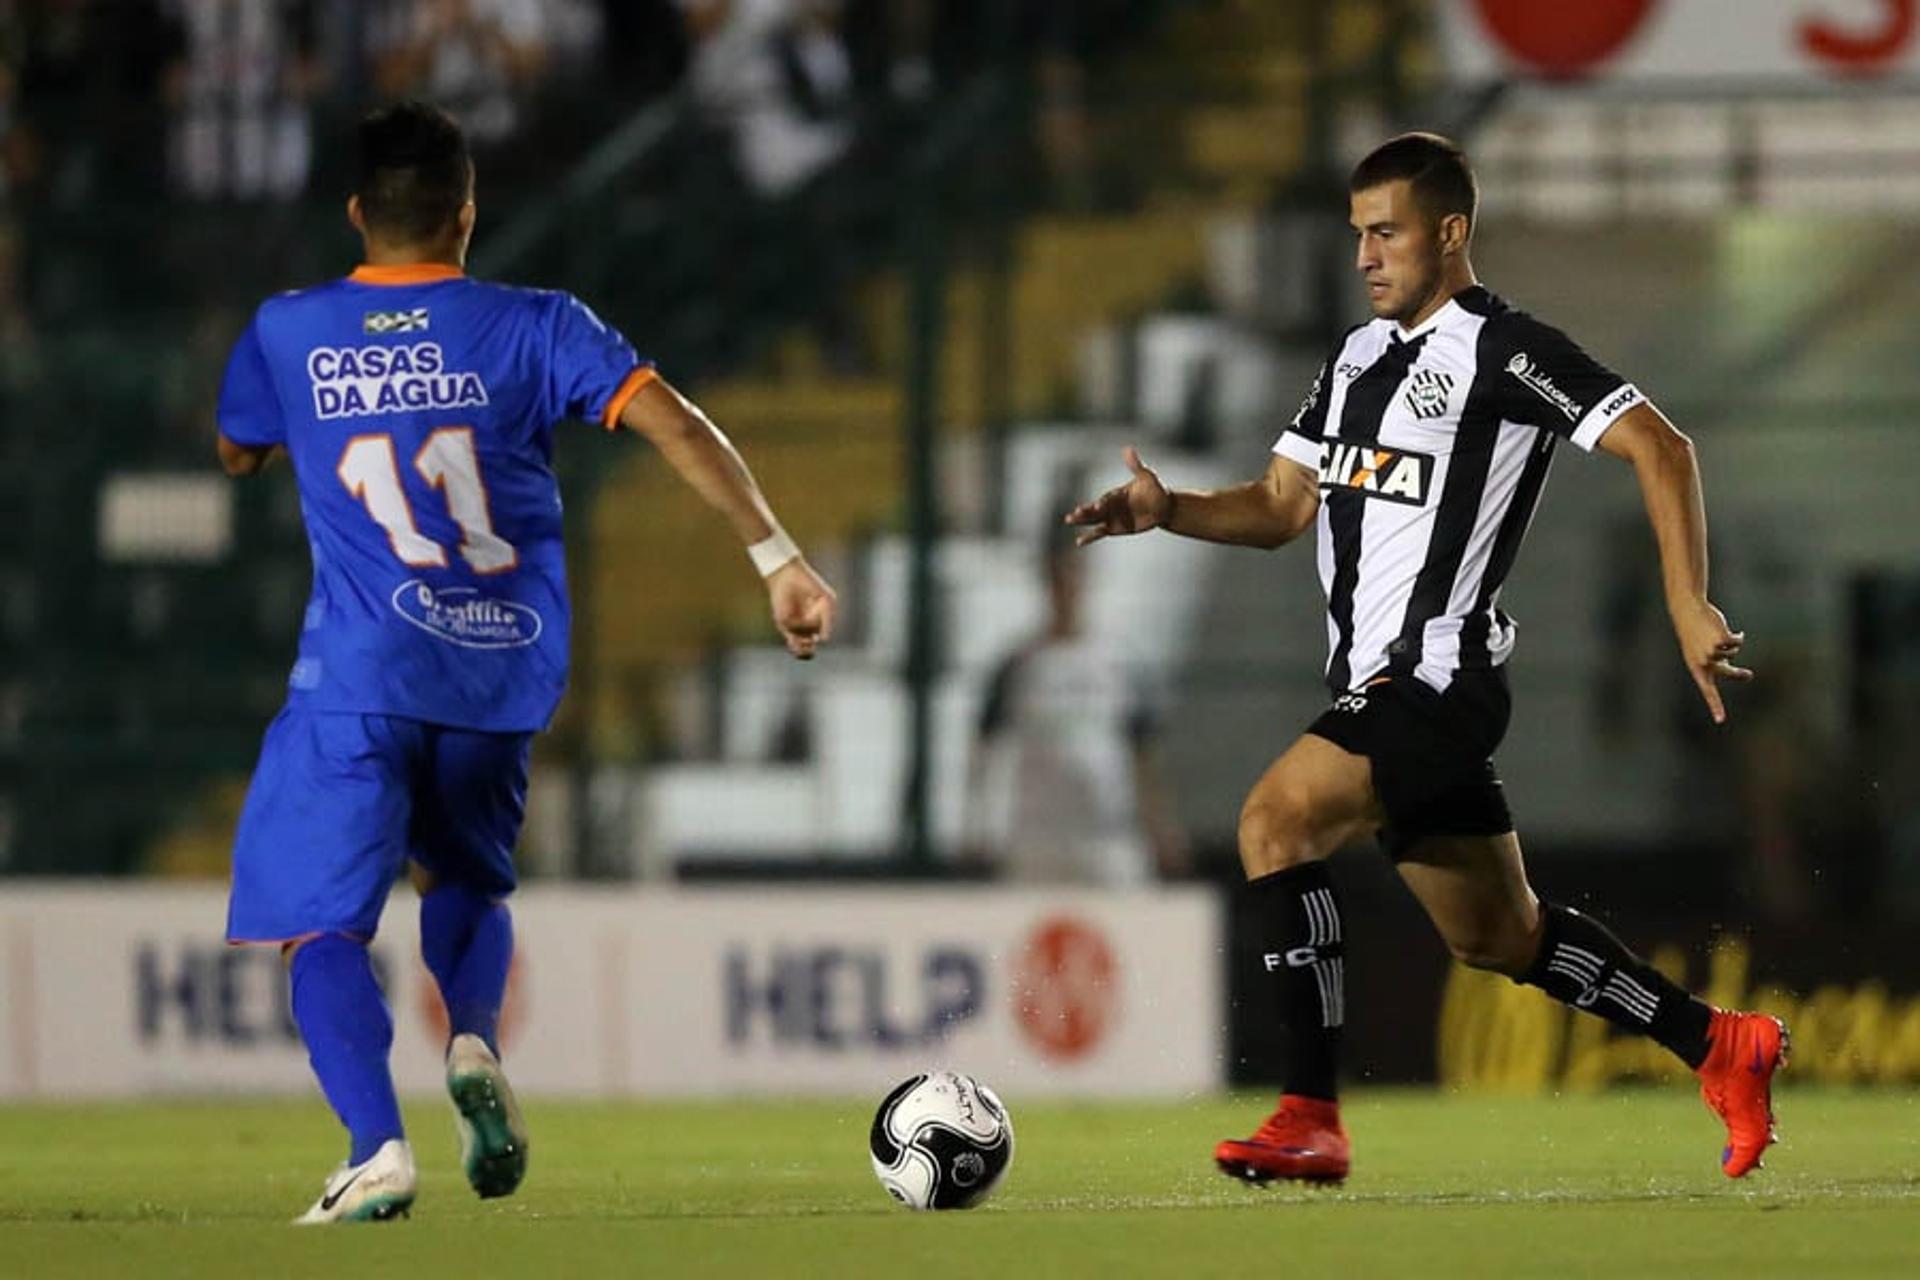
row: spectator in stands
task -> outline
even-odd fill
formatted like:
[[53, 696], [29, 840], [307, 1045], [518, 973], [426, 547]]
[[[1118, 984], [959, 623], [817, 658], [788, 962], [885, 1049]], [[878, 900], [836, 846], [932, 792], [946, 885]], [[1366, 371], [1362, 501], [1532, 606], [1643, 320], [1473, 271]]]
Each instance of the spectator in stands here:
[[851, 69], [839, 27], [840, 9], [837, 0], [682, 0], [692, 46], [690, 78], [695, 97], [717, 125], [731, 134], [739, 170], [750, 188], [761, 197], [776, 198], [797, 190], [844, 154], [853, 136], [845, 116], [851, 89]]
[[1188, 870], [1189, 844], [1175, 815], [1155, 757], [1155, 721], [1136, 676], [1099, 637], [1086, 634], [1083, 605], [1085, 558], [1074, 555], [1070, 536], [1051, 536], [1045, 559], [1050, 611], [1045, 629], [1005, 658], [993, 677], [983, 706], [970, 776], [964, 856], [971, 862], [995, 864], [1012, 881], [1134, 887]]
[[674, 0], [600, 0], [602, 75], [609, 94], [619, 101], [638, 102], [652, 98], [674, 87], [686, 72], [689, 53], [688, 41], [680, 5]]
[[181, 53], [169, 77], [173, 114], [171, 158], [175, 188], [194, 199], [289, 200], [305, 194], [312, 160], [312, 100], [320, 84], [317, 50], [318, 0], [174, 0], [182, 41]]
[[154, 184], [160, 180], [160, 114], [154, 111], [165, 69], [178, 52], [177, 28], [155, 0], [43, 0], [12, 6], [0, 19], [12, 66], [13, 122], [7, 133], [8, 166], [34, 199], [70, 207], [96, 198], [102, 188]]
[[470, 140], [479, 148], [498, 145], [517, 133], [523, 122], [523, 99], [537, 84], [548, 67], [553, 30], [542, 0], [388, 0], [370, 25], [376, 87], [385, 97], [423, 97], [444, 106], [459, 118]]
[[20, 177], [22, 156], [15, 150], [19, 140], [25, 136], [18, 129], [18, 94], [20, 69], [25, 55], [26, 27], [19, 0], [0, 0], [0, 209]]
[[12, 215], [16, 189], [31, 171], [31, 160], [26, 133], [18, 126], [17, 99], [19, 65], [24, 52], [24, 29], [15, 0], [0, 0], [0, 393], [12, 385], [16, 321], [24, 322], [25, 316], [18, 277], [18, 235]]
[[935, 34], [936, 0], [845, 0], [843, 19], [852, 77], [861, 95], [867, 99], [890, 98], [903, 103], [927, 99], [935, 89]]
[[38, 343], [20, 271], [20, 236], [6, 215], [5, 195], [0, 194], [0, 398], [25, 390], [39, 372]]
[[1039, 33], [1039, 54], [1036, 68], [1039, 90], [1038, 141], [1043, 165], [1055, 200], [1064, 209], [1085, 210], [1095, 206], [1094, 125], [1089, 104], [1087, 50], [1099, 6], [1083, 0], [1043, 7], [1045, 21]]

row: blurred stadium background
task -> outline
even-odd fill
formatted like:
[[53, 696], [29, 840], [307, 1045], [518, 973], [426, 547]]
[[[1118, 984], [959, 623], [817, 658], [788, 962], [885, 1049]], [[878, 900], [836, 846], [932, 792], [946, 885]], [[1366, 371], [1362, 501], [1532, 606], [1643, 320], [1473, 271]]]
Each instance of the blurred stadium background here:
[[[829, 656], [800, 667], [770, 645], [760, 590], [732, 538], [641, 448], [580, 426], [562, 443], [577, 618], [574, 688], [536, 760], [511, 1053], [527, 1089], [587, 1095], [865, 1089], [924, 1059], [956, 1060], [1007, 1093], [1186, 1093], [1268, 1077], [1272, 1043], [1235, 1001], [1234, 822], [1244, 788], [1324, 702], [1322, 613], [1309, 550], [1264, 555], [1149, 538], [1086, 552], [1078, 639], [1035, 646], [1067, 595], [1052, 529], [1068, 497], [1113, 483], [1127, 441], [1183, 486], [1253, 475], [1334, 337], [1361, 312], [1344, 223], [1346, 168], [1387, 133], [1430, 127], [1465, 141], [1485, 189], [1475, 260], [1489, 286], [1565, 328], [1650, 393], [1702, 451], [1717, 589], [1760, 675], [1713, 732], [1674, 655], [1631, 474], [1604, 461], [1566, 457], [1505, 599], [1523, 626], [1504, 772], [1538, 883], [1561, 898], [1597, 901], [1625, 935], [1713, 994], [1791, 1012], [1806, 1079], [1920, 1081], [1920, 1000], [1908, 932], [1920, 915], [1919, 277], [1909, 267], [1920, 200], [1920, 32], [1911, 0], [442, 0], [0, 0], [0, 874], [0, 1097], [309, 1088], [273, 959], [219, 945], [227, 845], [259, 736], [280, 700], [309, 578], [294, 489], [283, 474], [233, 486], [212, 465], [212, 406], [228, 345], [262, 295], [346, 272], [357, 253], [343, 214], [346, 125], [371, 102], [425, 95], [459, 112], [476, 140], [481, 218], [474, 273], [573, 290], [626, 331], [739, 442], [792, 529], [841, 589], [846, 623]], [[1360, 1078], [1542, 1088], [1659, 1076], [1667, 1067], [1526, 991], [1453, 973], [1383, 862], [1343, 858], [1353, 926], [1352, 1066]], [[382, 945], [401, 1021], [401, 1078], [431, 1088], [437, 1054], [408, 911], [397, 897]]]

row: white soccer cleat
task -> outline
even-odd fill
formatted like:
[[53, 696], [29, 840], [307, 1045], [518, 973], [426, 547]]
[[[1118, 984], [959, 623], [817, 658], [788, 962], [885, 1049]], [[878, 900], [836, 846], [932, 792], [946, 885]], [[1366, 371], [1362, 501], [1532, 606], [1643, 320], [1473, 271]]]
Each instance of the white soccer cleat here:
[[528, 1134], [515, 1097], [497, 1058], [478, 1035], [462, 1034], [454, 1037], [447, 1051], [447, 1087], [455, 1109], [463, 1170], [471, 1186], [482, 1199], [512, 1195], [526, 1174], [529, 1149]]
[[321, 1198], [302, 1216], [294, 1220], [294, 1225], [321, 1225], [342, 1222], [384, 1221], [408, 1215], [416, 1195], [416, 1172], [410, 1146], [404, 1139], [389, 1139], [366, 1161], [353, 1167], [343, 1163], [329, 1178]]

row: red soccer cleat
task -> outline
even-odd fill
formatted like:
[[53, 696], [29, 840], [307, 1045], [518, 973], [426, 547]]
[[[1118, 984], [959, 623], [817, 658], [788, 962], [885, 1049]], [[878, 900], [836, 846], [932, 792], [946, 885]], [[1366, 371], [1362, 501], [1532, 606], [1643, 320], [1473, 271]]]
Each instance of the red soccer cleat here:
[[1721, 1156], [1723, 1172], [1737, 1179], [1758, 1166], [1768, 1145], [1777, 1140], [1771, 1103], [1771, 1083], [1774, 1073], [1786, 1064], [1790, 1050], [1790, 1036], [1783, 1022], [1768, 1014], [1715, 1010], [1709, 1025], [1709, 1054], [1697, 1070], [1703, 1100], [1726, 1124], [1728, 1139]]
[[1221, 1141], [1215, 1148], [1215, 1162], [1225, 1174], [1252, 1183], [1263, 1183], [1277, 1178], [1317, 1182], [1340, 1182], [1347, 1177], [1350, 1166], [1350, 1144], [1340, 1120], [1338, 1103], [1295, 1095], [1282, 1095], [1278, 1107], [1249, 1139]]

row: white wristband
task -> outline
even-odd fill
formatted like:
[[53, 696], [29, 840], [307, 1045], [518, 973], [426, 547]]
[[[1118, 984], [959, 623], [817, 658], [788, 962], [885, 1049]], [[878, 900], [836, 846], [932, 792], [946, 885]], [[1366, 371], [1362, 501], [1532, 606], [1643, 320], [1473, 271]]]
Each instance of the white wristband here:
[[778, 570], [801, 555], [800, 550], [794, 540], [776, 523], [770, 536], [748, 547], [747, 552], [756, 569], [763, 578], [769, 577]]

